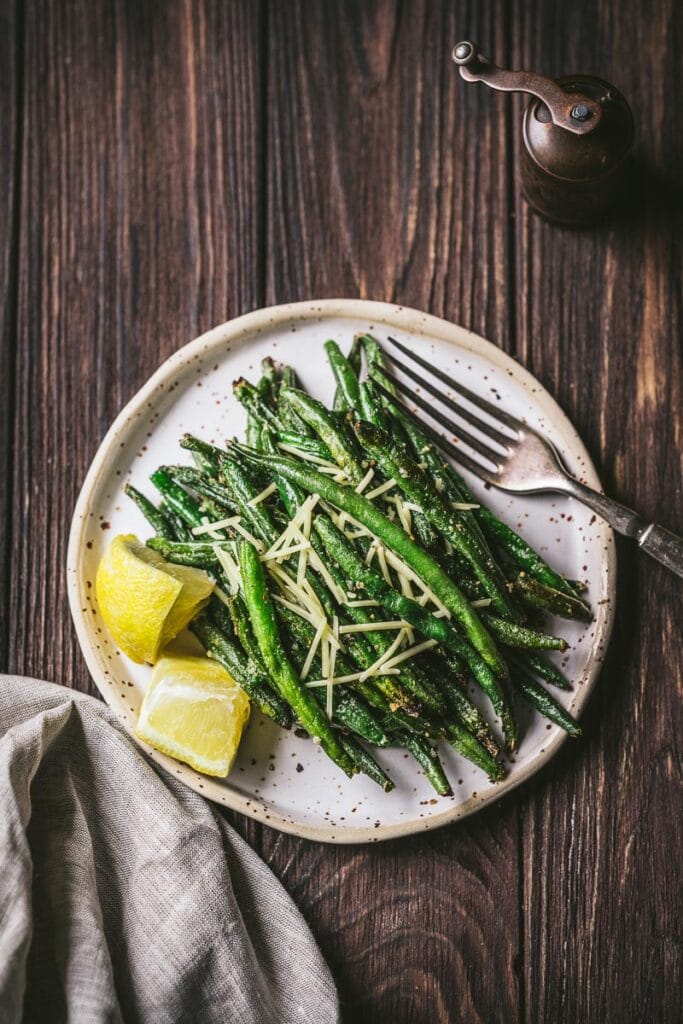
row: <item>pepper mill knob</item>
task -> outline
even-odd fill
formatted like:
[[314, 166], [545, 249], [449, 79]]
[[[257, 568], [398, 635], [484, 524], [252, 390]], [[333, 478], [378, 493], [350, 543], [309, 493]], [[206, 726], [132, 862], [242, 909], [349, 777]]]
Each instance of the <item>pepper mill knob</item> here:
[[613, 86], [601, 79], [586, 75], [566, 76], [556, 80], [527, 71], [510, 71], [492, 64], [471, 41], [462, 41], [455, 46], [452, 55], [463, 79], [469, 82], [480, 81], [497, 90], [508, 92], [527, 92], [533, 97], [526, 108], [522, 128], [522, 187], [525, 197], [532, 207], [543, 216], [558, 223], [573, 226], [587, 226], [602, 219], [613, 210], [621, 197], [625, 166], [633, 144], [634, 130], [632, 113], [622, 94]]

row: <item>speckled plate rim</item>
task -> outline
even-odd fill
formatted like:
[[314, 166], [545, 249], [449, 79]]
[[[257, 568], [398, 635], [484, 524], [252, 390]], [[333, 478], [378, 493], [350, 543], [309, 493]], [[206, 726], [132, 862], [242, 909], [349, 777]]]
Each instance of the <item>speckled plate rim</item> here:
[[[583, 479], [591, 488], [602, 489], [592, 461], [575, 429], [557, 403], [532, 374], [489, 341], [457, 325], [409, 307], [374, 301], [350, 299], [322, 299], [261, 308], [219, 325], [182, 347], [164, 362], [117, 416], [95, 455], [80, 492], [72, 520], [67, 555], [67, 593], [78, 640], [95, 685], [136, 743], [153, 759], [202, 796], [262, 822], [267, 809], [223, 783], [202, 775], [141, 743], [135, 736], [113, 682], [105, 674], [104, 656], [98, 651], [94, 628], [85, 613], [86, 582], [83, 564], [85, 533], [94, 492], [120, 449], [121, 441], [148, 402], [161, 395], [186, 364], [215, 350], [247, 340], [259, 330], [271, 329], [280, 322], [289, 328], [296, 321], [333, 317], [364, 319], [400, 330], [411, 331], [473, 351], [507, 373], [533, 395], [533, 402], [584, 459]], [[430, 830], [466, 817], [507, 794], [541, 769], [555, 754], [567, 737], [559, 729], [542, 750], [505, 780], [466, 801], [430, 818], [366, 828], [317, 827], [282, 817], [272, 805], [267, 808], [269, 827], [303, 838], [337, 844], [377, 842]], [[580, 713], [593, 689], [611, 633], [616, 585], [616, 558], [611, 529], [600, 520], [594, 541], [602, 552], [595, 630], [581, 685], [571, 706], [574, 714]]]

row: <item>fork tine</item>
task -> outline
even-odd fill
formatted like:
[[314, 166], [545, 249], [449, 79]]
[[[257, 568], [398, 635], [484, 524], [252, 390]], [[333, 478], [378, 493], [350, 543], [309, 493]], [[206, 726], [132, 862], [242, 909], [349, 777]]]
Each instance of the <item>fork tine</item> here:
[[[523, 422], [485, 400], [452, 378], [437, 367], [431, 365], [425, 360], [389, 335], [387, 340], [413, 361], [455, 391], [493, 418], [516, 432], [521, 432], [524, 428]], [[406, 373], [410, 372], [392, 356], [390, 356]], [[437, 394], [447, 405], [451, 401], [444, 396]]]
[[[424, 400], [420, 395], [416, 394], [401, 381], [392, 377], [392, 385], [408, 397], [432, 418], [451, 433], [457, 435], [459, 440], [467, 445], [498, 468], [505, 456], [491, 448], [465, 430], [454, 424], [437, 409]], [[371, 378], [377, 383], [377, 377], [374, 373]]]
[[[423, 433], [431, 439], [444, 453], [448, 455], [461, 466], [488, 483], [496, 484], [496, 474], [463, 452], [447, 438], [440, 434], [427, 424], [417, 418], [404, 402], [389, 392], [375, 376], [375, 385], [388, 403], [413, 419]], [[425, 402], [421, 407], [430, 412]], [[415, 403], [420, 405], [420, 401]]]
[[[460, 418], [483, 433], [491, 440], [508, 450], [513, 439], [508, 435], [501, 432], [467, 409], [462, 405], [454, 401], [446, 395], [433, 384], [404, 363], [390, 354], [389, 359], [392, 365], [397, 367], [423, 389], [436, 398]], [[445, 427], [451, 425], [440, 420]], [[407, 394], [408, 389], [404, 388]], [[434, 417], [438, 419], [434, 412]]]

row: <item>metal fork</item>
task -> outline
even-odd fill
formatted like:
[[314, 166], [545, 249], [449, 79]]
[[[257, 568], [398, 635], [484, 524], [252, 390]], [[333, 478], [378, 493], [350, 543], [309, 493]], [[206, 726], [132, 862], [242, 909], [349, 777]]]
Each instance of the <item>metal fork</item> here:
[[[449, 397], [436, 385], [391, 353], [385, 352], [391, 363], [458, 417], [459, 422], [455, 422], [398, 378], [391, 376], [392, 385], [448, 431], [454, 442], [422, 422], [421, 426], [434, 442], [456, 462], [486, 482], [507, 492], [530, 494], [549, 491], [567, 494], [577, 499], [602, 517], [619, 533], [634, 539], [645, 552], [679, 576], [683, 576], [683, 539], [661, 526], [646, 520], [630, 509], [581, 483], [568, 473], [552, 443], [527, 424], [480, 397], [390, 336], [388, 341], [408, 358], [466, 401], [466, 405]], [[374, 380], [387, 397], [391, 398], [378, 375], [373, 373]], [[472, 426], [481, 437], [471, 433], [462, 423]], [[462, 450], [465, 444], [472, 454]]]

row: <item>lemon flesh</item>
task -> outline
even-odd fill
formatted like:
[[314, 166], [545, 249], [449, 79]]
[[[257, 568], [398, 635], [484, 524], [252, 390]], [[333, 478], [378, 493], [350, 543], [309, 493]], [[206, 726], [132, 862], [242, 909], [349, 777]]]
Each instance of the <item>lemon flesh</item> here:
[[248, 697], [222, 666], [206, 657], [187, 657], [164, 656], [156, 664], [143, 702], [135, 731], [138, 737], [162, 752], [186, 763], [198, 771], [208, 775], [226, 777], [233, 765], [243, 731], [249, 718], [250, 704]]
[[215, 586], [204, 571], [194, 568], [166, 562], [159, 553], [141, 544], [140, 556], [154, 566], [178, 581], [182, 587], [165, 623], [162, 641], [163, 646], [185, 628], [195, 615], [207, 602]]
[[163, 646], [180, 632], [209, 600], [214, 584], [202, 570], [169, 564], [157, 553], [146, 547], [133, 535], [120, 535], [115, 538], [99, 563], [96, 578], [96, 593], [99, 610], [108, 629], [116, 643], [127, 656], [139, 663], [156, 661]]

